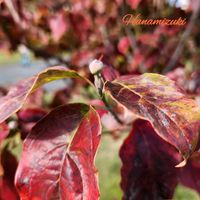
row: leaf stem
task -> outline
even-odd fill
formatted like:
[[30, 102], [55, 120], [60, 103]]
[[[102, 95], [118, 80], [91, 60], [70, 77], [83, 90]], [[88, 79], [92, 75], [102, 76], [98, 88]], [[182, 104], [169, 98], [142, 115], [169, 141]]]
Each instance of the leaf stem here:
[[113, 116], [118, 123], [122, 125], [124, 124], [119, 118], [115, 112], [113, 110], [107, 101], [104, 94], [102, 92], [102, 94], [101, 98], [105, 105], [107, 109]]

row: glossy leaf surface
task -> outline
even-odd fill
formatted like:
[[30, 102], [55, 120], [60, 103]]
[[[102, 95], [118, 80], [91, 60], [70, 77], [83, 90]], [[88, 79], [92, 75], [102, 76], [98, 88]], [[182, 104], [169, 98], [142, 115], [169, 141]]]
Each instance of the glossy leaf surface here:
[[151, 122], [156, 131], [159, 136], [177, 148], [181, 153], [186, 160], [190, 156], [195, 149], [198, 139], [198, 135], [200, 116], [200, 110], [199, 106], [195, 102], [195, 101], [187, 97], [181, 90], [176, 87], [175, 83], [166, 77], [158, 74], [152, 74], [144, 74], [140, 76], [128, 76], [119, 78], [112, 82], [107, 82], [105, 85], [105, 93], [119, 103], [124, 107], [131, 111], [136, 117], [145, 119]]
[[47, 200], [51, 199], [66, 200], [92, 200], [99, 199], [99, 193], [95, 167], [93, 163], [99, 142], [101, 132], [100, 121], [96, 112], [90, 107], [84, 104], [68, 104], [70, 105], [61, 106], [51, 112], [39, 122], [33, 128], [30, 134], [26, 139], [24, 143], [22, 156], [17, 170], [15, 179], [16, 185], [20, 194], [21, 200]]
[[[37, 75], [29, 78], [18, 83], [18, 84], [11, 88], [8, 94], [0, 99], [0, 123], [7, 119], [9, 117], [20, 109], [29, 95], [30, 94], [38, 88], [47, 83], [53, 81], [65, 78], [76, 78], [85, 79], [76, 72], [71, 70], [69, 70], [64, 67], [58, 67], [60, 66], [56, 67], [49, 68], [43, 71]], [[86, 80], [86, 81], [90, 82], [87, 80]]]

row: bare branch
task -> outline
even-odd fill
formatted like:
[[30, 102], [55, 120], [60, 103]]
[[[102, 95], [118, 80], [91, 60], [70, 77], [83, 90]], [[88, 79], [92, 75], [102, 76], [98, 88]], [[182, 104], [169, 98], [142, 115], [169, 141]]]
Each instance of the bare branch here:
[[164, 74], [173, 69], [175, 65], [176, 64], [179, 57], [182, 52], [185, 42], [190, 34], [195, 23], [198, 17], [198, 16], [200, 9], [200, 1], [197, 1], [197, 4], [193, 10], [193, 12], [189, 22], [179, 42], [169, 62], [167, 66], [163, 71]]
[[21, 20], [19, 15], [15, 8], [14, 4], [13, 4], [12, 0], [4, 0], [5, 3], [12, 17], [16, 24], [18, 24], [21, 28]]

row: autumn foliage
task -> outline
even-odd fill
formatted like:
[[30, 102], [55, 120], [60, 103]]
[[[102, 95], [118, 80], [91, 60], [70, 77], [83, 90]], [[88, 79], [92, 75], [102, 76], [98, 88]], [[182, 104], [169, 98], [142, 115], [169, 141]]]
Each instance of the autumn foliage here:
[[[34, 55], [48, 61], [52, 58], [57, 63], [55, 67], [50, 67], [33, 76], [21, 81], [8, 89], [0, 88], [0, 200], [49, 200], [53, 199], [66, 200], [96, 200], [100, 198], [98, 179], [98, 170], [95, 166], [95, 156], [98, 156], [98, 149], [104, 129], [115, 137], [128, 129], [130, 132], [118, 152], [122, 162], [121, 175], [121, 185], [124, 200], [146, 200], [172, 199], [176, 187], [179, 183], [200, 192], [199, 133], [200, 124], [199, 87], [199, 30], [196, 25], [198, 22], [200, 6], [199, 1], [191, 1], [186, 10], [170, 4], [166, 1], [137, 0], [93, 1], [88, 0], [66, 1], [61, 0], [33, 1], [16, 1], [5, 0], [0, 6], [0, 44], [4, 51], [16, 51], [20, 45], [26, 46]], [[121, 20], [124, 15], [128, 13], [135, 15], [139, 12], [145, 18], [153, 19], [157, 17], [186, 18], [188, 23], [184, 26], [136, 26], [123, 24]], [[55, 92], [52, 98], [48, 103], [44, 100], [46, 93], [41, 87], [45, 84], [60, 79], [66, 80], [66, 88]], [[84, 102], [71, 103], [73, 97], [82, 94]], [[23, 143], [22, 150], [17, 149]]]

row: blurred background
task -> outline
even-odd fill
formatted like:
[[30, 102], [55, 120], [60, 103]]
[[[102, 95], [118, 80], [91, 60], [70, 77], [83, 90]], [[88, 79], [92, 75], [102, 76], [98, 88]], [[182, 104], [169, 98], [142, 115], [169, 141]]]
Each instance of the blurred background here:
[[[6, 95], [8, 89], [11, 85], [24, 78], [35, 74], [45, 68], [56, 65], [61, 65], [77, 71], [92, 80], [92, 78], [88, 70], [88, 65], [93, 59], [97, 59], [101, 57], [106, 66], [105, 75], [109, 81], [114, 76], [128, 74], [141, 74], [147, 72], [151, 72], [164, 74], [171, 78], [200, 104], [200, 10], [200, 0], [115, 0], [111, 1], [105, 0], [47, 0], [43, 1], [39, 0], [0, 0], [0, 96]], [[121, 164], [118, 152], [123, 140], [127, 134], [115, 130], [112, 125], [104, 123], [104, 132], [96, 163], [99, 170], [101, 197], [102, 200], [116, 200], [121, 199], [122, 193], [120, 189], [120, 168]], [[41, 107], [47, 110], [61, 104], [71, 102], [78, 101], [87, 102], [91, 99], [97, 99], [90, 87], [80, 87], [83, 83], [72, 81], [57, 81], [59, 82], [49, 84], [36, 95], [37, 102], [32, 100], [31, 109]], [[122, 23], [122, 19], [125, 14], [131, 14], [134, 16], [141, 13], [141, 19], [157, 19], [166, 18], [171, 19], [186, 18], [187, 23], [183, 26], [173, 26], [153, 25], [149, 26], [141, 25], [126, 25]], [[200, 199], [197, 193], [180, 185], [176, 189], [174, 200], [196, 200]], [[11, 152], [19, 157], [20, 152], [20, 148], [15, 146], [21, 144], [15, 135], [12, 140], [19, 142], [14, 145]], [[25, 135], [29, 128], [22, 123]]]

